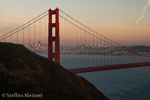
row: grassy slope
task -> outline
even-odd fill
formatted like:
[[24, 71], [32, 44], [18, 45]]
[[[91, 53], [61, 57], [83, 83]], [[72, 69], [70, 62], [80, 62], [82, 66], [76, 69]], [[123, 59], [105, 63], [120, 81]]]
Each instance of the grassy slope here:
[[[72, 73], [66, 70], [61, 66], [59, 64], [52, 61], [46, 58], [40, 56], [32, 52], [27, 49], [22, 45], [18, 45], [10, 43], [0, 43], [0, 94], [5, 93], [26, 93], [43, 94], [43, 99], [48, 100], [100, 100], [107, 100], [107, 97], [106, 97], [100, 92], [90, 83], [83, 78]], [[1, 97], [0, 97], [1, 100], [3, 98]]]

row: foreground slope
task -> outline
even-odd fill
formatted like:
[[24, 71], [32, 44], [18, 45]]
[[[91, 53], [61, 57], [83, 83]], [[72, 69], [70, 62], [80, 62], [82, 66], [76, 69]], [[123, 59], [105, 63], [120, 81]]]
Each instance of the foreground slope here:
[[[52, 99], [61, 100], [107, 100], [107, 98], [90, 83], [82, 77], [76, 75], [68, 71], [58, 64], [46, 58], [42, 57], [31, 51], [27, 49], [22, 45], [20, 45], [9, 43], [1, 43], [0, 41], [0, 94], [4, 93], [15, 94], [13, 93], [22, 94], [24, 95], [25, 93], [34, 94], [42, 94], [42, 99], [47, 100], [54, 100]], [[0, 99], [3, 99], [9, 96], [5, 94], [5, 97], [0, 96]], [[37, 99], [39, 98], [30, 98], [28, 97], [28, 99]], [[27, 99], [27, 98], [23, 97], [19, 97], [22, 98], [23, 100], [23, 98]], [[16, 97], [12, 97], [14, 98], [18, 98], [17, 95]]]

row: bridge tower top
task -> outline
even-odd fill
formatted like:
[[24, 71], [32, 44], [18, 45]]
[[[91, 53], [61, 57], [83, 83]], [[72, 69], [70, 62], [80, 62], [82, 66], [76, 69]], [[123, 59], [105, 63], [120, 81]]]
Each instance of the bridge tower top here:
[[[54, 58], [56, 62], [60, 63], [60, 49], [59, 45], [60, 47], [59, 32], [59, 9], [57, 8], [54, 10], [49, 9], [49, 24], [48, 31], [49, 29], [48, 34], [48, 58], [52, 60], [54, 60]], [[54, 23], [52, 23], [52, 15], [55, 14], [56, 22]], [[54, 37], [52, 33], [53, 29], [52, 31], [53, 26], [55, 29], [55, 35]], [[55, 52], [52, 51], [55, 49]]]

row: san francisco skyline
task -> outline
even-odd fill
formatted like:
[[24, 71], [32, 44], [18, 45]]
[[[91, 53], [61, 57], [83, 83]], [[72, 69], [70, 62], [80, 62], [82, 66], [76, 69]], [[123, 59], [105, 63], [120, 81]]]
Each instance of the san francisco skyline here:
[[149, 25], [150, 20], [148, 19], [150, 15], [150, 0], [131, 0], [133, 1], [126, 0], [116, 1], [118, 0], [110, 1], [112, 0], [103, 1], [99, 1], [97, 0], [93, 2], [94, 1], [68, 1], [70, 0], [63, 1], [57, 0], [59, 1], [52, 1], [42, 0], [44, 1], [37, 0], [34, 4], [35, 0], [31, 1], [27, 0], [25, 1], [13, 0], [15, 1], [0, 0], [1, 1], [0, 8], [0, 36], [25, 23], [31, 19], [45, 11], [50, 8], [54, 9], [57, 7], [68, 13], [73, 17], [84, 24], [92, 29], [108, 38], [124, 45], [145, 45], [150, 46], [149, 38], [150, 36], [150, 23]]

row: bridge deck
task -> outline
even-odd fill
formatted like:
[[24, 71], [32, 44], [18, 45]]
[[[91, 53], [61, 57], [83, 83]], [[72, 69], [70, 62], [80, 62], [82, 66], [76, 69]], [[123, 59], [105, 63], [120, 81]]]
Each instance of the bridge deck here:
[[114, 65], [104, 66], [99, 66], [93, 67], [81, 68], [69, 69], [67, 69], [73, 73], [77, 74], [80, 73], [94, 72], [99, 71], [113, 70], [118, 69], [132, 68], [139, 67], [143, 67], [150, 66], [150, 62], [146, 62], [142, 63], [138, 63], [128, 64]]

